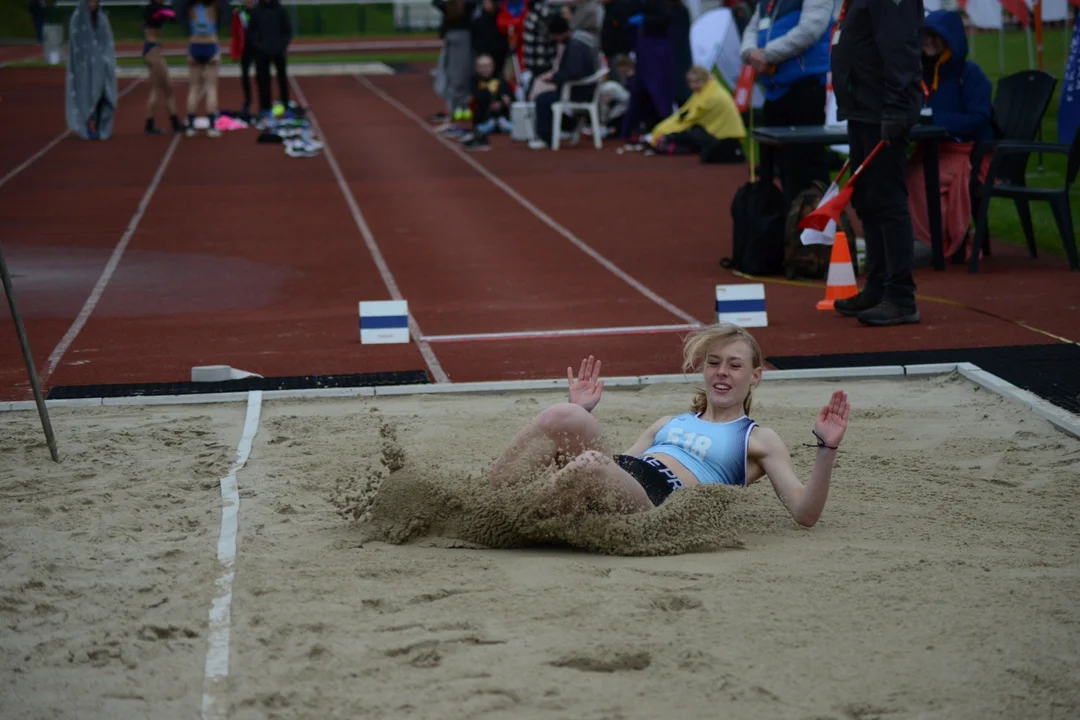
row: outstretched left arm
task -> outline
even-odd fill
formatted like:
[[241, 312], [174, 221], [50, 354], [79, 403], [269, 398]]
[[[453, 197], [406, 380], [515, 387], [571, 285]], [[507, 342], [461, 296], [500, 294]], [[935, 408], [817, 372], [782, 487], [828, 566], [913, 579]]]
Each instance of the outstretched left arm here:
[[815, 426], [815, 433], [823, 446], [819, 447], [809, 482], [802, 484], [794, 472], [789, 452], [777, 433], [767, 428], [758, 428], [753, 431], [751, 441], [754, 457], [768, 476], [778, 497], [795, 521], [806, 527], [812, 527], [821, 516], [827, 498], [836, 451], [846, 430], [849, 407], [845, 393], [836, 390], [830, 401], [819, 414]]

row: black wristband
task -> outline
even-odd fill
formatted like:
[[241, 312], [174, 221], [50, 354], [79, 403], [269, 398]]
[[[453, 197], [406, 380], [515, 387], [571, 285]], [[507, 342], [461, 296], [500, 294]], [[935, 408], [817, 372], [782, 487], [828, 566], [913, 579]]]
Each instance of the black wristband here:
[[827, 445], [824, 441], [816, 432], [816, 430], [812, 430], [812, 434], [818, 439], [817, 447], [822, 448], [826, 448], [836, 450], [838, 449], [838, 446], [833, 446]]

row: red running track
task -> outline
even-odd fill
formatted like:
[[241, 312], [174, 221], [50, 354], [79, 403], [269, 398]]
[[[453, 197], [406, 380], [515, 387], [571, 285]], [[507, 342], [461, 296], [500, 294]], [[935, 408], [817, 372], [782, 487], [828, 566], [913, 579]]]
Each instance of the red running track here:
[[[269, 376], [423, 369], [456, 382], [557, 376], [590, 351], [603, 359], [607, 375], [678, 372], [680, 333], [500, 340], [439, 341], [445, 335], [638, 326], [680, 326], [712, 320], [715, 284], [743, 282], [716, 265], [729, 246], [731, 197], [744, 176], [739, 169], [702, 166], [694, 158], [648, 158], [585, 146], [540, 154], [496, 137], [491, 152], [468, 156], [417, 121], [438, 107], [426, 74], [359, 79], [344, 77], [298, 78], [302, 95], [314, 110], [328, 150], [318, 159], [288, 159], [279, 146], [257, 145], [252, 131], [179, 140], [101, 298], [60, 358], [49, 385], [187, 380], [193, 365], [222, 363]], [[107, 143], [62, 142], [0, 190], [0, 212], [15, 218], [16, 232], [5, 241], [39, 368], [44, 370], [85, 303], [167, 153], [170, 138], [144, 138], [139, 131], [146, 88], [136, 88], [122, 108], [119, 134]], [[1027, 260], [1019, 250], [999, 247], [975, 277], [960, 268], [919, 272], [920, 293], [972, 304], [1009, 320], [925, 299], [922, 325], [874, 330], [813, 308], [822, 288], [768, 284], [770, 326], [754, 331], [768, 355], [1044, 343], [1049, 338], [1009, 321], [1017, 319], [1056, 334], [1075, 333], [1080, 288], [1061, 260]], [[357, 301], [392, 298], [391, 283], [405, 299], [431, 350], [426, 360], [417, 344], [369, 346], [358, 343]], [[14, 342], [0, 344], [0, 400], [27, 398], [25, 374]], [[222, 83], [223, 107], [240, 104], [238, 82]], [[5, 307], [0, 332], [14, 338]]]

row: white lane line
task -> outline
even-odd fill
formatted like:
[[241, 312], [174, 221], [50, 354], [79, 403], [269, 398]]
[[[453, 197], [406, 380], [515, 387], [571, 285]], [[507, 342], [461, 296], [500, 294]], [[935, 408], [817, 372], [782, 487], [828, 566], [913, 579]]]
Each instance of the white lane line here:
[[[329, 140], [322, 131], [315, 113], [310, 107], [294, 75], [289, 81], [298, 99], [308, 110], [308, 114], [316, 131], [324, 145], [323, 151], [348, 205], [355, 222], [391, 295], [393, 300], [405, 300], [402, 295], [351, 190], [348, 185], [332, 152]], [[448, 383], [449, 379], [428, 343], [424, 339], [424, 335], [410, 309], [408, 321], [411, 333], [434, 378], [436, 383]]]
[[550, 217], [497, 176], [483, 166], [453, 143], [433, 131], [429, 124], [400, 102], [377, 87], [366, 77], [354, 75], [354, 79], [360, 84], [408, 117], [475, 170], [528, 210], [536, 217], [637, 291], [682, 320], [697, 327], [702, 325], [697, 319], [655, 293], [577, 237], [569, 230]]
[[[65, 130], [51, 141], [18, 166], [9, 172], [0, 179], [0, 187], [2, 187], [20, 173], [25, 170], [68, 136], [72, 132], [69, 130]], [[123, 98], [132, 89], [141, 82], [141, 79], [137, 79], [129, 84], [121, 91], [117, 94], [117, 99]]]
[[248, 395], [246, 418], [235, 462], [228, 474], [220, 480], [222, 505], [221, 526], [218, 544], [217, 556], [223, 572], [216, 582], [217, 590], [209, 612], [209, 628], [202, 703], [202, 719], [207, 720], [224, 720], [228, 715], [228, 699], [224, 697], [229, 673], [232, 587], [235, 574], [238, 522], [240, 499], [238, 489], [237, 474], [245, 465], [250, 455], [254, 438], [259, 426], [262, 402], [262, 391], [250, 391]]
[[427, 336], [423, 339], [430, 343], [443, 342], [516, 340], [536, 339], [579, 336], [626, 335], [666, 333], [693, 330], [701, 325], [664, 325], [574, 329], [567, 329], [540, 331], [506, 332]]
[[117, 245], [90, 295], [73, 323], [49, 356], [46, 368], [41, 374], [41, 384], [46, 383], [81, 330], [85, 325], [100, 299], [107, 285], [111, 279], [159, 184], [182, 136], [177, 133], [172, 139], [168, 148], [126, 229]]

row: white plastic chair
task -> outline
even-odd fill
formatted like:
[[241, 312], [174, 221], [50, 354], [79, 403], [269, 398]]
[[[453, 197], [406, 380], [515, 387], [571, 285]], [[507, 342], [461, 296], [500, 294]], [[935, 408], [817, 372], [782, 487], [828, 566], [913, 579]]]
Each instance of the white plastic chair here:
[[[563, 115], [581, 111], [587, 111], [591, 122], [594, 144], [597, 150], [602, 148], [602, 131], [600, 121], [600, 85], [608, 74], [608, 67], [602, 67], [589, 76], [577, 81], [567, 82], [562, 85], [559, 100], [552, 105], [553, 128], [551, 149], [555, 151], [559, 150], [561, 131], [561, 122]], [[570, 101], [570, 93], [574, 87], [594, 85], [592, 97], [589, 101]]]

